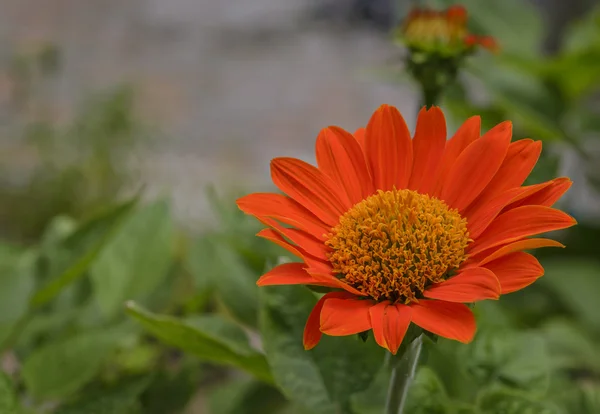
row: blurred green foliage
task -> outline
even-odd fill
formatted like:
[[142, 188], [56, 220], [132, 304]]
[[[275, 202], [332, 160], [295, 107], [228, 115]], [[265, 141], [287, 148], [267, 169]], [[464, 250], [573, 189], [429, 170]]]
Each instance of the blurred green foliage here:
[[[382, 413], [389, 377], [384, 353], [372, 339], [325, 337], [315, 349], [305, 352], [302, 345], [303, 324], [320, 295], [302, 286], [256, 288], [257, 277], [281, 261], [296, 260], [279, 247], [255, 235], [262, 226], [239, 211], [234, 202], [236, 193], [217, 193], [212, 187], [204, 195], [214, 209], [213, 227], [193, 236], [176, 224], [169, 199], [141, 201], [137, 195], [128, 199], [117, 197], [129, 180], [126, 157], [136, 141], [140, 126], [132, 112], [133, 92], [125, 87], [93, 99], [65, 126], [59, 127], [48, 121], [31, 123], [23, 132], [24, 141], [38, 150], [38, 162], [25, 184], [8, 181], [8, 171], [2, 174], [0, 189], [0, 361], [0, 414], [48, 413], [65, 414], [161, 414], [180, 413], [243, 414]], [[426, 339], [420, 368], [409, 397], [407, 412], [417, 414], [594, 414], [600, 412], [600, 310], [596, 300], [600, 271], [597, 249], [600, 224], [589, 221], [560, 234], [568, 249], [542, 251], [538, 254], [547, 274], [528, 289], [475, 307], [480, 332], [469, 346], [441, 339], [436, 344]], [[599, 136], [598, 108], [590, 105], [600, 83], [600, 8], [573, 26], [557, 56], [543, 56], [538, 49], [544, 32], [538, 12], [515, 0], [487, 3], [464, 1], [479, 32], [496, 36], [505, 51], [497, 57], [473, 57], [466, 76], [449, 90], [443, 103], [457, 120], [481, 113], [485, 128], [505, 119], [515, 120], [515, 137], [529, 136], [556, 144], [565, 143], [583, 153], [586, 138]], [[37, 64], [17, 58], [13, 67], [22, 91], [19, 106], [31, 98], [33, 83], [60, 67], [60, 55], [51, 48], [43, 48]], [[537, 182], [557, 175], [557, 157], [545, 156], [532, 179]], [[472, 98], [469, 86], [475, 78], [487, 96], [483, 103]]]

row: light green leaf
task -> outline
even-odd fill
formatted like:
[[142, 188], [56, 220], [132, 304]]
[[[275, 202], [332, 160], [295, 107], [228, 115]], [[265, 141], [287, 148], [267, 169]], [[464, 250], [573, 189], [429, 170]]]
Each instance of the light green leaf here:
[[112, 389], [97, 394], [92, 396], [86, 396], [77, 403], [67, 406], [58, 410], [55, 414], [129, 414], [136, 405], [140, 394], [147, 388], [150, 382], [150, 378], [146, 377], [129, 382], [126, 384], [120, 384]]
[[168, 205], [166, 201], [159, 201], [142, 208], [129, 217], [123, 224], [116, 235], [102, 251], [90, 269], [93, 286], [96, 297], [102, 311], [108, 316], [113, 316], [121, 309], [124, 302], [129, 299], [142, 299], [158, 287], [167, 275], [167, 271], [172, 259], [173, 239], [173, 228]]
[[99, 332], [87, 332], [71, 338], [49, 344], [37, 349], [27, 357], [24, 363], [22, 373], [23, 379], [28, 390], [35, 398], [58, 398], [67, 396], [75, 392], [92, 380], [116, 345], [121, 335], [117, 330], [106, 330]]
[[383, 350], [372, 342], [364, 343], [355, 336], [349, 337], [329, 337], [324, 335], [319, 345], [311, 351], [305, 351], [302, 344], [303, 329], [307, 318], [316, 301], [315, 296], [307, 289], [296, 286], [280, 286], [274, 287], [262, 288], [262, 306], [260, 322], [264, 348], [276, 382], [290, 400], [309, 409], [311, 413], [346, 412], [349, 408], [351, 395], [367, 388], [375, 376], [383, 362]]
[[600, 262], [595, 260], [579, 258], [573, 258], [569, 259], [565, 258], [548, 258], [542, 261], [545, 271], [545, 275], [539, 282], [555, 291], [565, 305], [585, 323], [591, 328], [600, 331], [600, 318], [598, 318], [599, 308], [597, 302], [600, 289]]
[[475, 340], [471, 345], [460, 348], [466, 371], [482, 384], [489, 384], [498, 382], [506, 386], [537, 393], [542, 394], [547, 390], [549, 383], [549, 368], [550, 362], [544, 340], [541, 336], [531, 333], [525, 333], [497, 330], [499, 331], [483, 331], [478, 334]]
[[15, 395], [13, 386], [10, 380], [4, 373], [0, 372], [0, 413], [5, 414], [17, 414], [20, 412], [18, 406], [17, 399]]
[[188, 322], [167, 316], [156, 315], [143, 309], [132, 302], [127, 305], [127, 313], [141, 323], [144, 328], [165, 343], [191, 353], [205, 360], [241, 368], [268, 383], [272, 382], [271, 374], [267, 363], [263, 355], [251, 348], [246, 337], [242, 340], [243, 333], [232, 324], [224, 320], [219, 321], [222, 326], [218, 326], [216, 319], [196, 319]]
[[65, 260], [61, 267], [50, 277], [49, 282], [35, 293], [31, 300], [31, 306], [40, 307], [52, 300], [62, 289], [82, 277], [120, 225], [123, 219], [130, 211], [138, 200], [136, 198], [104, 211], [86, 221], [76, 230], [68, 236], [60, 246], [60, 251], [69, 253], [69, 260]]

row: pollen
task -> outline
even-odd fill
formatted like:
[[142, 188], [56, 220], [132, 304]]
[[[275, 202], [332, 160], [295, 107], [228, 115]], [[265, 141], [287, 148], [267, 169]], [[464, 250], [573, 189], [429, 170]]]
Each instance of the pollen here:
[[467, 221], [455, 209], [451, 209], [441, 200], [409, 190], [380, 191], [356, 204], [344, 214], [328, 236], [326, 245], [332, 249], [328, 257], [333, 267], [333, 271], [341, 280], [378, 301], [389, 300], [395, 303], [408, 303], [418, 300], [428, 285], [443, 281], [455, 271], [467, 257], [465, 250], [470, 240], [467, 228]]

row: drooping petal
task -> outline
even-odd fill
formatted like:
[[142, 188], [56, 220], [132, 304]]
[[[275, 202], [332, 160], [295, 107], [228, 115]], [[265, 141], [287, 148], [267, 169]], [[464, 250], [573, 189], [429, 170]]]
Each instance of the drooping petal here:
[[401, 189], [407, 186], [412, 168], [413, 160], [412, 143], [409, 130], [403, 118], [396, 108], [383, 104], [372, 116], [367, 126], [365, 136], [365, 152], [373, 178], [376, 189], [388, 191], [394, 188]]
[[526, 239], [510, 243], [495, 250], [488, 254], [486, 252], [476, 255], [471, 259], [474, 263], [478, 263], [479, 266], [483, 266], [489, 262], [514, 252], [545, 247], [557, 247], [564, 248], [564, 245], [552, 239], [538, 238], [531, 239]]
[[409, 189], [415, 190], [422, 194], [428, 194], [432, 192], [438, 180], [438, 175], [441, 159], [444, 153], [444, 149], [446, 142], [446, 123], [443, 113], [439, 108], [435, 106], [428, 110], [424, 107], [419, 113], [416, 126], [415, 135], [413, 141], [413, 162], [412, 171], [408, 186]]
[[352, 205], [344, 191], [339, 189], [331, 179], [313, 166], [300, 160], [292, 158], [277, 158], [271, 161], [271, 171], [272, 179], [276, 186], [290, 197], [309, 210], [316, 216], [331, 227], [335, 226], [340, 216], [346, 212]]
[[567, 228], [572, 226], [577, 223], [572, 217], [562, 211], [542, 206], [523, 206], [505, 212], [501, 214], [494, 220], [477, 240], [469, 246], [468, 253], [472, 255], [492, 247], [512, 242], [530, 236], [551, 231]]
[[462, 124], [451, 139], [445, 144], [445, 149], [440, 164], [438, 180], [435, 187], [434, 196], [439, 197], [442, 187], [443, 177], [446, 177], [459, 156], [468, 146], [480, 136], [481, 120], [479, 116], [473, 116]]
[[304, 330], [303, 339], [303, 343], [305, 350], [309, 350], [315, 347], [319, 342], [322, 336], [322, 333], [320, 329], [320, 318], [323, 305], [327, 299], [338, 298], [349, 298], [352, 296], [345, 292], [330, 292], [321, 297], [312, 310], [307, 320]]
[[395, 356], [410, 324], [411, 320], [411, 307], [401, 304], [393, 305], [388, 301], [384, 301], [370, 308], [370, 313], [371, 323], [375, 340], [382, 347], [388, 350]]
[[539, 158], [542, 147], [541, 141], [536, 142], [530, 139], [523, 139], [511, 143], [509, 147], [503, 162], [499, 169], [492, 179], [479, 196], [485, 201], [492, 199], [504, 191], [516, 187], [521, 186], [533, 169]]
[[351, 203], [354, 204], [359, 202], [373, 193], [374, 191], [372, 180], [366, 162], [364, 155], [358, 143], [350, 133], [338, 127], [330, 127], [322, 130], [317, 138], [316, 147], [316, 158], [319, 169], [332, 178], [338, 187], [345, 189]]
[[276, 219], [283, 223], [294, 226], [311, 234], [315, 237], [324, 240], [324, 235], [329, 233], [331, 227], [326, 224], [297, 202], [281, 194], [269, 193], [253, 193], [237, 199], [237, 206], [244, 212], [251, 215], [268, 217]]
[[459, 303], [454, 303], [436, 300], [427, 300], [423, 299], [416, 303], [409, 304], [412, 310], [412, 322], [424, 329], [442, 337], [459, 341], [465, 343], [471, 342], [476, 332], [476, 324], [475, 319], [471, 311], [466, 305]]
[[460, 155], [446, 177], [442, 177], [444, 181], [441, 197], [450, 207], [463, 211], [481, 193], [497, 172], [506, 154], [512, 133], [512, 126], [510, 122], [504, 122], [494, 127], [479, 139], [471, 143]]
[[450, 302], [470, 303], [488, 299], [498, 299], [501, 293], [500, 285], [497, 277], [490, 270], [480, 267], [475, 267], [467, 269], [443, 282], [438, 283], [433, 285], [422, 293], [426, 298], [442, 300]]
[[572, 185], [572, 181], [568, 178], [564, 177], [560, 177], [550, 181], [548, 185], [538, 192], [529, 195], [507, 206], [507, 210], [526, 205], [538, 205], [550, 207], [560, 199]]
[[522, 252], [515, 252], [492, 261], [486, 264], [485, 267], [494, 273], [498, 277], [502, 290], [502, 294], [505, 294], [517, 291], [531, 284], [544, 274], [544, 269], [535, 257], [530, 254]]
[[322, 283], [318, 282], [307, 273], [303, 268], [307, 266], [303, 263], [285, 263], [275, 267], [268, 272], [261, 276], [257, 282], [257, 286], [284, 285], [308, 284], [315, 285], [323, 285]]
[[374, 304], [368, 300], [346, 299], [333, 299], [327, 299], [324, 304], [321, 312], [320, 325], [321, 332], [333, 336], [343, 336], [355, 334], [366, 331], [371, 329], [369, 310]]

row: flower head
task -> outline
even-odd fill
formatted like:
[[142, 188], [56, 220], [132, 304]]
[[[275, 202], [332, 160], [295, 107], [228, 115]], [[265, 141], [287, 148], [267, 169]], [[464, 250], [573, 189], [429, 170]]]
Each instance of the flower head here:
[[481, 46], [493, 52], [498, 51], [498, 45], [492, 37], [475, 35], [470, 33], [467, 27], [468, 16], [465, 7], [455, 5], [444, 11], [438, 11], [417, 8], [412, 11], [399, 29], [398, 34], [399, 38], [409, 47], [423, 52], [434, 52], [446, 55], [456, 55], [471, 51], [477, 46]]
[[404, 119], [394, 107], [383, 105], [374, 113], [367, 126], [352, 134], [338, 127], [325, 128], [319, 134], [316, 145], [317, 167], [294, 158], [275, 158], [271, 164], [272, 180], [286, 195], [266, 193], [251, 194], [238, 200], [238, 206], [245, 212], [254, 216], [268, 227], [257, 234], [278, 244], [297, 256], [303, 262], [281, 264], [262, 276], [258, 286], [299, 284], [331, 288], [317, 303], [307, 321], [303, 343], [308, 350], [318, 343], [323, 333], [334, 336], [350, 335], [372, 330], [378, 345], [396, 353], [411, 322], [434, 334], [463, 342], [471, 341], [477, 328], [468, 303], [497, 298], [502, 294], [514, 292], [534, 282], [544, 271], [538, 261], [524, 250], [549, 246], [564, 247], [556, 241], [530, 236], [573, 226], [576, 220], [551, 206], [570, 188], [571, 180], [560, 178], [530, 186], [522, 185], [536, 163], [541, 151], [541, 143], [528, 139], [511, 142], [512, 128], [509, 122], [501, 123], [480, 137], [480, 117], [469, 118], [447, 142], [444, 116], [440, 108], [422, 109], [418, 116], [416, 131], [412, 140]]

